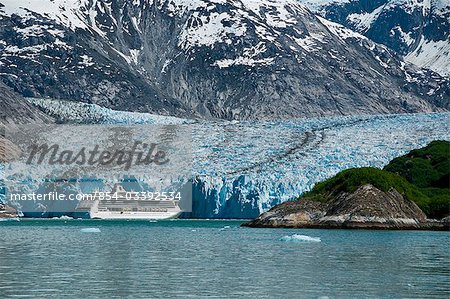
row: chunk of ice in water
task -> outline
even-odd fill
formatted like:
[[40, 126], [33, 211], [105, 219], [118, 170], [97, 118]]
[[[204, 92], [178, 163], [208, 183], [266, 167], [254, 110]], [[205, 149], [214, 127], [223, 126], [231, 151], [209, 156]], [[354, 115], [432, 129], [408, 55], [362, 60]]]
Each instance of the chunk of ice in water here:
[[220, 229], [222, 231], [228, 229], [230, 229], [230, 225], [229, 227], [228, 225], [223, 227]]
[[99, 228], [84, 228], [80, 230], [82, 231], [80, 232], [89, 233], [97, 233], [101, 232]]
[[14, 218], [0, 218], [0, 222], [3, 221], [3, 222], [10, 221], [20, 221], [20, 219], [16, 217]]
[[279, 239], [284, 242], [321, 242], [321, 239], [318, 237], [312, 237], [304, 235], [292, 234], [294, 235], [288, 236], [290, 235], [284, 236]]

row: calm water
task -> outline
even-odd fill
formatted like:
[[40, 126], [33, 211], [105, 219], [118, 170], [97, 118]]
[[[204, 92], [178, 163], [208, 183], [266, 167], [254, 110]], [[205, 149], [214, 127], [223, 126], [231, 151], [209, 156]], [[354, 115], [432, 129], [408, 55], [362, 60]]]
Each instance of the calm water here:
[[[82, 220], [28, 220], [19, 222], [0, 222], [0, 298], [19, 297], [43, 298], [52, 295], [56, 297], [149, 298], [164, 297], [196, 298], [201, 297], [224, 298], [274, 298], [421, 297], [449, 298], [450, 294], [450, 234], [445, 232], [312, 230], [264, 229], [239, 228], [240, 222], [230, 221], [133, 221], [129, 222]], [[309, 239], [305, 237], [288, 237], [296, 234], [321, 239]]]

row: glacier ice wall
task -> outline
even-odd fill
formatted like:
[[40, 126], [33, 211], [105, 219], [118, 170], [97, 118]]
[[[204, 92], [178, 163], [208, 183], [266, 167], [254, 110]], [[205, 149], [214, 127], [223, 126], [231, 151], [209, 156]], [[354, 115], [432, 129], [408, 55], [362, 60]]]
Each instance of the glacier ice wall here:
[[194, 189], [193, 217], [222, 218], [252, 218], [276, 204], [294, 199], [304, 192], [310, 190], [316, 183], [332, 176], [344, 169], [367, 166], [382, 167], [395, 157], [406, 153], [412, 149], [424, 146], [432, 140], [441, 139], [449, 140], [449, 113], [442, 114], [421, 114], [343, 117], [285, 121], [276, 123], [254, 123], [222, 124], [219, 129], [212, 129], [210, 124], [200, 124], [194, 135], [200, 147], [196, 149], [195, 169], [198, 175]]

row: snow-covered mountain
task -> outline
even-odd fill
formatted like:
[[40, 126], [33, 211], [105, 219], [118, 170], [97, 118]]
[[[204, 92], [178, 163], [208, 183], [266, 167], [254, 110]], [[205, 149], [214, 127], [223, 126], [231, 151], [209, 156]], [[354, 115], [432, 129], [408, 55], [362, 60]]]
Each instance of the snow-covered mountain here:
[[446, 0], [326, 0], [298, 0], [313, 10], [328, 19], [344, 25], [366, 36], [377, 43], [383, 44], [405, 56], [406, 60], [419, 66], [429, 68], [443, 75], [450, 75], [450, 1]]
[[2, 81], [26, 97], [49, 97], [94, 103], [115, 109], [164, 114], [235, 119], [255, 119], [371, 113], [390, 113], [449, 110], [450, 81], [433, 72], [419, 69], [403, 61], [389, 50], [350, 30], [317, 16], [295, 0], [154, 0], [0, 0], [0, 74]]

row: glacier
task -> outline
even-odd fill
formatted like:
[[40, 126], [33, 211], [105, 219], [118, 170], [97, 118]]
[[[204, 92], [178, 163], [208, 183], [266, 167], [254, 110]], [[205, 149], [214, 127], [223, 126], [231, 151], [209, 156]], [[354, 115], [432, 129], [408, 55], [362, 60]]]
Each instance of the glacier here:
[[[274, 121], [236, 121], [214, 120], [192, 120], [141, 113], [116, 111], [95, 105], [47, 99], [28, 99], [34, 104], [63, 123], [98, 124], [159, 124], [189, 126], [192, 132], [193, 172], [193, 212], [183, 216], [195, 218], [229, 218], [240, 219], [253, 218], [277, 204], [294, 199], [304, 192], [309, 190], [318, 182], [328, 178], [345, 169], [364, 166], [382, 167], [395, 157], [406, 153], [412, 149], [424, 146], [432, 140], [450, 140], [449, 128], [450, 120], [450, 113], [372, 115], [297, 119]], [[4, 165], [0, 165], [0, 181], [4, 179]]]

